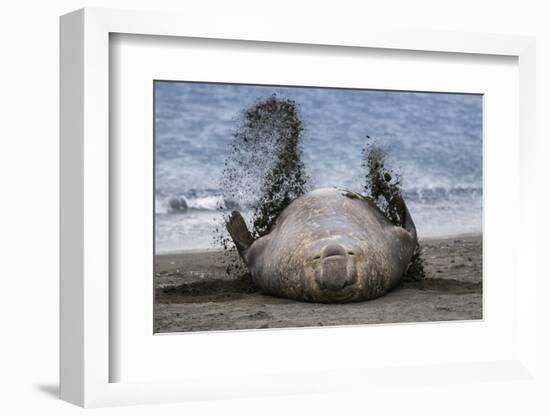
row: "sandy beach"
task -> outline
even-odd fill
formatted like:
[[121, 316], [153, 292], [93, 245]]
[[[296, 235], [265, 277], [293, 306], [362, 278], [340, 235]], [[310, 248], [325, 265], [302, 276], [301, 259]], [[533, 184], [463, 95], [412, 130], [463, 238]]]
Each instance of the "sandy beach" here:
[[301, 302], [267, 296], [251, 289], [245, 282], [233, 280], [226, 275], [220, 252], [193, 252], [157, 255], [155, 259], [155, 332], [175, 332], [325, 326], [482, 319], [482, 242], [481, 233], [437, 239], [426, 239], [421, 241], [426, 278], [418, 282], [405, 282], [380, 298], [363, 302], [344, 304], [321, 304]]

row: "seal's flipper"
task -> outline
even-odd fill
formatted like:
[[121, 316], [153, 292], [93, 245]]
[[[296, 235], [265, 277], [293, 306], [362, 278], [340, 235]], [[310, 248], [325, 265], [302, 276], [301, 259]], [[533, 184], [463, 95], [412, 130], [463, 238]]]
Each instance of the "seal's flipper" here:
[[226, 227], [231, 237], [234, 242], [238, 252], [241, 257], [245, 261], [245, 256], [247, 249], [251, 246], [254, 241], [253, 237], [249, 231], [245, 222], [241, 214], [237, 211], [233, 211], [230, 217], [226, 222]]
[[416, 241], [417, 235], [416, 228], [405, 202], [401, 195], [393, 197], [390, 203], [395, 207], [399, 217], [399, 225], [409, 232]]
[[421, 255], [421, 248], [418, 240], [416, 228], [405, 202], [401, 196], [396, 196], [392, 202], [396, 204], [396, 207], [400, 217], [401, 227], [407, 231], [412, 238], [415, 244], [415, 247], [411, 257], [411, 260], [403, 277], [402, 278], [403, 281], [419, 281], [426, 277], [423, 261]]

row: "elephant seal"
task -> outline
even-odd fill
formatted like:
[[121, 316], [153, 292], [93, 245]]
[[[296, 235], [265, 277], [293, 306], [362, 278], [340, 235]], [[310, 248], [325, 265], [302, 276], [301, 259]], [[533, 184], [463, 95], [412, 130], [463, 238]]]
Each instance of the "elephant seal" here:
[[264, 293], [296, 300], [327, 303], [338, 303], [367, 300], [383, 295], [396, 285], [405, 274], [418, 243], [415, 226], [404, 202], [400, 196], [398, 201], [402, 214], [402, 226], [392, 224], [371, 200], [359, 194], [335, 188], [321, 188], [305, 194], [295, 200], [282, 211], [269, 233], [254, 241], [241, 214], [234, 210], [225, 224], [251, 274], [253, 280]]

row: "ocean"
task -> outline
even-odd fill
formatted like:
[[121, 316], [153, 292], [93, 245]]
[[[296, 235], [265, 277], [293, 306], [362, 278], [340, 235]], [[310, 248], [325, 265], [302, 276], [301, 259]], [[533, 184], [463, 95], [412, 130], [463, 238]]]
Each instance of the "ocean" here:
[[480, 95], [288, 87], [278, 87], [155, 81], [155, 236], [157, 253], [190, 250], [214, 249], [214, 229], [221, 224], [222, 212], [217, 210], [221, 198], [220, 181], [233, 133], [239, 125], [244, 110], [273, 94], [297, 102], [304, 128], [302, 148], [310, 189], [335, 186], [361, 192], [365, 175], [361, 158], [367, 135], [377, 140], [387, 152], [387, 160], [402, 177], [404, 196], [421, 238], [438, 237], [482, 232], [482, 99]]

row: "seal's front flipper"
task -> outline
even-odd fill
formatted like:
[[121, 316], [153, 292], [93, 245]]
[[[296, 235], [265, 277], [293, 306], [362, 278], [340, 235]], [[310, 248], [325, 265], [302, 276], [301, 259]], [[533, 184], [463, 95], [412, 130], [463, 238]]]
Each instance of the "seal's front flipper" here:
[[417, 237], [417, 233], [416, 228], [404, 199], [400, 194], [392, 198], [389, 202], [390, 207], [394, 209], [397, 214], [398, 218], [398, 224], [406, 230], [413, 235], [415, 240]]
[[251, 234], [248, 229], [243, 217], [238, 211], [233, 211], [230, 216], [226, 223], [226, 227], [231, 237], [234, 242], [238, 252], [241, 257], [245, 261], [245, 255], [246, 251], [252, 244], [254, 240]]
[[400, 226], [407, 231], [414, 244], [414, 250], [412, 253], [410, 262], [404, 275], [402, 278], [403, 281], [419, 281], [426, 277], [423, 260], [421, 256], [422, 251], [418, 240], [416, 228], [406, 204], [403, 198], [399, 195], [394, 198], [393, 202], [399, 214], [400, 222]]

